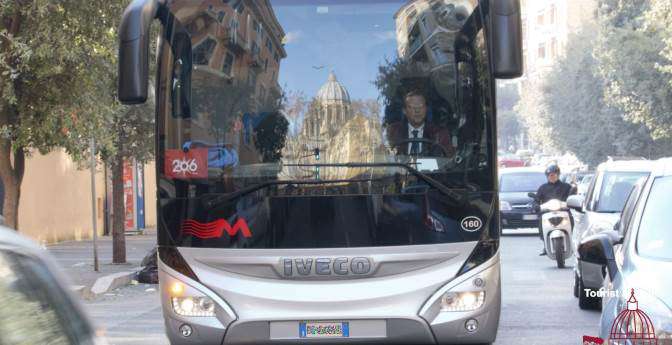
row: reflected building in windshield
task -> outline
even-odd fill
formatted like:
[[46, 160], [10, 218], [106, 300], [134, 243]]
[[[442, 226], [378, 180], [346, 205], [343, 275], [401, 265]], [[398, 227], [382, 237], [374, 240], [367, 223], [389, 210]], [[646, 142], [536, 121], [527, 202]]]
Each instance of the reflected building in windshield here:
[[[398, 56], [403, 60], [416, 65], [432, 75], [433, 82], [442, 84], [436, 86], [436, 90], [454, 90], [455, 80], [452, 74], [455, 67], [455, 40], [474, 7], [471, 0], [417, 0], [408, 2], [394, 15], [396, 30]], [[453, 97], [449, 94], [441, 94], [446, 100]]]
[[[308, 108], [308, 112], [303, 120], [299, 134], [288, 143], [285, 149], [284, 160], [305, 164], [361, 162], [373, 162], [376, 154], [383, 153], [382, 140], [382, 129], [379, 104], [374, 100], [358, 100], [352, 101], [349, 93], [345, 86], [340, 83], [335, 73], [331, 72], [328, 77], [326, 83], [321, 86]], [[290, 178], [308, 177], [326, 179], [346, 179], [360, 174], [364, 169], [332, 168], [324, 168], [318, 169], [307, 167], [302, 169], [286, 170]]]
[[209, 168], [220, 168], [242, 164], [252, 164], [277, 159], [277, 152], [266, 152], [277, 148], [265, 148], [255, 139], [260, 125], [273, 126], [268, 119], [281, 117], [279, 110], [282, 91], [278, 81], [281, 60], [287, 56], [282, 42], [286, 34], [278, 21], [269, 1], [220, 1], [203, 1], [196, 7], [193, 2], [184, 1], [171, 4], [171, 10], [190, 35], [191, 45], [191, 108], [189, 114], [183, 117], [189, 119], [180, 130], [183, 135], [182, 142], [174, 143], [178, 147], [190, 142], [194, 145], [204, 145], [210, 147], [210, 151], [220, 149], [219, 155], [227, 157], [215, 162], [210, 158]]

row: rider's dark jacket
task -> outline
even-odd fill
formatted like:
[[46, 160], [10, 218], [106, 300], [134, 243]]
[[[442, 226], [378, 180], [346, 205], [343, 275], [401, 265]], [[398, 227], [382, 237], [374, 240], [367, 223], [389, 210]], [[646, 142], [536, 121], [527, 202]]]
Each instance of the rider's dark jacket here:
[[539, 187], [537, 193], [537, 197], [540, 205], [548, 201], [553, 199], [557, 199], [561, 201], [566, 201], [569, 196], [575, 194], [576, 190], [569, 184], [559, 180], [554, 183], [547, 182]]

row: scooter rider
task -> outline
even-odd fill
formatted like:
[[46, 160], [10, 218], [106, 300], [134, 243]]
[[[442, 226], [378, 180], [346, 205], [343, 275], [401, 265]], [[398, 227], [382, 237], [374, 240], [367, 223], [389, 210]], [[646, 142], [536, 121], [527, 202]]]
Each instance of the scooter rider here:
[[[556, 164], [550, 164], [545, 171], [548, 182], [540, 186], [537, 191], [537, 203], [540, 205], [552, 199], [557, 199], [564, 202], [571, 195], [576, 194], [576, 189], [569, 184], [559, 180], [560, 172], [560, 167]], [[544, 241], [542, 228], [541, 217], [539, 219], [539, 234], [542, 241]], [[545, 244], [540, 256], [546, 255]], [[570, 218], [572, 227], [574, 223], [570, 213]]]

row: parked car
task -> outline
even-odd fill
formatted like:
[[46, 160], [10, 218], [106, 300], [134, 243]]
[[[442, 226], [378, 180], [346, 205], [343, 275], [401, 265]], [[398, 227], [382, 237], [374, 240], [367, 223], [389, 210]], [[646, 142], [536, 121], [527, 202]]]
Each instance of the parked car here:
[[10, 229], [0, 225], [0, 344], [105, 344], [105, 340], [95, 336], [94, 329], [77, 300], [72, 296], [53, 263], [55, 261], [42, 248]]
[[578, 181], [577, 186], [577, 195], [586, 197], [585, 196], [587, 191], [595, 175], [594, 172], [589, 172], [584, 175], [580, 180], [576, 180]]
[[538, 188], [547, 181], [543, 168], [539, 167], [526, 167], [522, 168], [508, 168], [499, 170], [499, 183], [500, 217], [503, 228], [538, 228], [538, 216], [533, 206], [533, 199], [527, 195], [531, 192], [537, 192]]
[[[602, 300], [602, 311], [600, 325], [601, 338], [606, 339], [612, 335], [621, 336], [629, 331], [640, 339], [645, 339], [652, 336], [657, 338], [657, 344], [672, 344], [672, 276], [664, 272], [672, 272], [672, 231], [670, 231], [668, 219], [672, 203], [672, 158], [658, 161], [648, 180], [637, 185], [633, 190], [624, 208], [616, 228], [587, 238], [579, 245], [579, 254], [583, 261], [606, 266], [604, 285], [605, 294]], [[627, 319], [636, 313], [640, 318]], [[631, 331], [637, 327], [637, 334]], [[646, 318], [640, 316], [644, 313]]]
[[526, 165], [525, 161], [517, 156], [509, 154], [505, 154], [505, 155], [498, 157], [498, 162], [499, 166], [504, 168], [517, 167], [523, 167]]
[[[620, 217], [620, 213], [633, 186], [640, 179], [648, 177], [653, 167], [653, 161], [637, 160], [639, 161], [610, 161], [600, 164], [597, 169], [594, 177], [584, 197], [580, 195], [570, 196], [567, 201], [567, 205], [574, 210], [575, 226], [573, 234], [575, 246], [579, 244], [585, 238], [600, 232], [613, 228]], [[597, 289], [601, 286], [603, 278], [601, 266], [579, 260], [574, 268], [574, 292], [586, 289]], [[579, 299], [579, 306], [583, 309], [599, 309], [600, 298], [588, 296], [583, 293], [575, 294]]]

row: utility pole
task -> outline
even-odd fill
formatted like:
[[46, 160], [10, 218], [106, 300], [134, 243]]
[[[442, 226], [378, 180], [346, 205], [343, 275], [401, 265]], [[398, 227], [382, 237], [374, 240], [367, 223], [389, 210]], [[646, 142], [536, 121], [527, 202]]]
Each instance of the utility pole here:
[[96, 168], [96, 161], [95, 157], [96, 153], [95, 138], [91, 137], [90, 141], [91, 159], [91, 182], [92, 214], [93, 236], [93, 243], [94, 265], [94, 269], [97, 273], [99, 271], [99, 267], [97, 247], [97, 220], [96, 213], [97, 209], [96, 204], [95, 174]]

